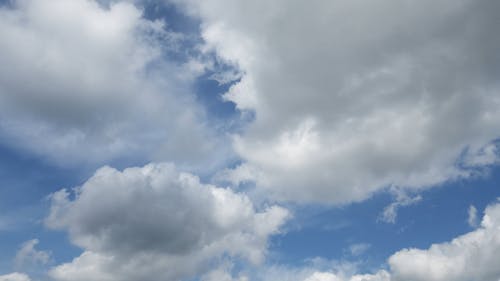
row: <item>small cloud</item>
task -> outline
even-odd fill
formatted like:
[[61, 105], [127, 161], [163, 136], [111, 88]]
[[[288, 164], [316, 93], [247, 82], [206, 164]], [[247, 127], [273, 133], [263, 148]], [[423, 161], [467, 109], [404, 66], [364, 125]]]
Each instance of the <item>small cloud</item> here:
[[405, 192], [399, 189], [395, 189], [391, 191], [395, 194], [396, 198], [394, 202], [390, 204], [384, 209], [378, 220], [386, 223], [390, 223], [395, 224], [397, 216], [397, 212], [400, 207], [404, 207], [416, 204], [422, 200], [422, 196], [418, 195], [412, 197]]
[[352, 256], [359, 256], [363, 254], [368, 250], [371, 248], [371, 244], [365, 243], [356, 243], [358, 244], [353, 244], [349, 246], [349, 251]]
[[470, 227], [475, 228], [479, 225], [478, 220], [477, 214], [477, 210], [475, 206], [471, 205], [470, 204], [468, 211], [468, 217], [467, 221]]
[[14, 261], [16, 268], [20, 268], [26, 265], [44, 265], [49, 263], [51, 255], [48, 251], [40, 251], [34, 248], [39, 243], [39, 239], [32, 239], [23, 243], [21, 247], [17, 253]]

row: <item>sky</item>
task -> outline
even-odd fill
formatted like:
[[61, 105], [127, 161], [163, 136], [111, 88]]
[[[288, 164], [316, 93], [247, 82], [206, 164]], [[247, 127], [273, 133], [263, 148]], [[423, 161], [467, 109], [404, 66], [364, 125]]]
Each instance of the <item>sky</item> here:
[[445, 281], [500, 281], [500, 76], [499, 1], [490, 0], [334, 0], [330, 1], [266, 0], [0, 0], [0, 281]]

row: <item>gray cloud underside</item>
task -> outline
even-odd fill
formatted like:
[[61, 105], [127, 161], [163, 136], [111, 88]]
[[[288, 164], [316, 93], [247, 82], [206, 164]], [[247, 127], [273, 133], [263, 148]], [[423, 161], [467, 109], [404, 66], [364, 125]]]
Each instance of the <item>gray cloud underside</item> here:
[[121, 172], [108, 167], [101, 168], [84, 184], [71, 194], [66, 190], [62, 190], [52, 195], [51, 211], [45, 223], [51, 228], [67, 230], [73, 243], [84, 249], [84, 253], [69, 263], [59, 265], [50, 271], [50, 275], [56, 280], [66, 281], [141, 280], [178, 280], [195, 275], [225, 256], [242, 259], [255, 264], [262, 262], [266, 253], [268, 236], [279, 232], [279, 228], [289, 216], [288, 211], [276, 206], [271, 206], [261, 211], [257, 211], [247, 196], [225, 189], [200, 183], [198, 178], [190, 174], [178, 172], [172, 164], [151, 164], [140, 168], [129, 168]]

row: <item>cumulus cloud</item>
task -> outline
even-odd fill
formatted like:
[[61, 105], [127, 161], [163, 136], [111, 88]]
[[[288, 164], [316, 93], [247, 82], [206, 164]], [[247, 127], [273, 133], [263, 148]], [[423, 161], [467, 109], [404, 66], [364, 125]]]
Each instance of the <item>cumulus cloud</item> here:
[[199, 179], [191, 174], [178, 172], [172, 164], [150, 164], [141, 168], [128, 168], [121, 172], [109, 167], [101, 168], [80, 187], [71, 192], [67, 190], [62, 190], [52, 195], [51, 211], [45, 222], [50, 228], [67, 230], [72, 242], [84, 250], [83, 254], [71, 262], [57, 266], [50, 271], [50, 275], [56, 280], [67, 281], [118, 280], [123, 281], [146, 280], [177, 280], [200, 274], [208, 270], [209, 265], [224, 257], [245, 260], [257, 265], [265, 257], [269, 235], [278, 233], [280, 227], [289, 215], [288, 210], [275, 206], [270, 206], [258, 212], [248, 197], [230, 190], [200, 183]]
[[480, 227], [476, 230], [456, 238], [450, 242], [432, 245], [429, 249], [425, 250], [415, 249], [406, 249], [398, 252], [389, 258], [389, 262], [392, 272], [393, 280], [398, 281], [438, 281], [442, 280], [453, 281], [463, 281], [467, 280], [486, 281], [492, 281], [500, 279], [500, 267], [497, 266], [500, 259], [500, 204], [498, 203], [486, 208]]
[[37, 238], [24, 242], [21, 247], [16, 254], [14, 262], [15, 262], [16, 267], [20, 268], [25, 265], [45, 265], [50, 261], [51, 255], [49, 252], [36, 249], [36, 245], [40, 242]]
[[14, 272], [16, 273], [13, 273], [5, 275], [0, 275], [0, 281], [31, 281], [31, 279], [26, 274], [20, 273]]
[[234, 136], [233, 147], [245, 161], [243, 169], [237, 168], [234, 175], [228, 175], [229, 180], [248, 180], [248, 174], [241, 171], [254, 171], [253, 178], [262, 193], [284, 200], [341, 204], [366, 199], [373, 193], [391, 185], [417, 189], [432, 186], [446, 181], [470, 176], [470, 169], [497, 162], [496, 144], [492, 142], [500, 136], [500, 105], [498, 77], [500, 62], [497, 52], [500, 42], [495, 35], [499, 26], [495, 11], [500, 8], [498, 2], [485, 0], [450, 0], [407, 2], [396, 1], [287, 1], [171, 0], [202, 21], [202, 33], [207, 48], [215, 51], [222, 60], [238, 67], [243, 77], [223, 96], [243, 111], [255, 111], [255, 120], [244, 133]]
[[170, 59], [185, 39], [182, 35], [169, 30], [165, 22], [145, 19], [140, 9], [126, 1], [114, 1], [104, 6], [93, 0], [40, 0], [18, 0], [7, 6], [0, 6], [0, 81], [0, 133], [6, 142], [64, 164], [100, 163], [118, 159], [165, 160], [200, 166], [213, 164], [217, 160], [214, 155], [218, 148], [218, 141], [204, 124], [204, 113], [194, 100], [191, 85], [198, 71], [181, 62]]

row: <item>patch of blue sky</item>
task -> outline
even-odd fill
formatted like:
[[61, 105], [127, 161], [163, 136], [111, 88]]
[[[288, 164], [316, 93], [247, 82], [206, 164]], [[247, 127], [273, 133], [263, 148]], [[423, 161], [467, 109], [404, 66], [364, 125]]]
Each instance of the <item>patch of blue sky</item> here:
[[0, 220], [5, 221], [0, 231], [0, 274], [10, 272], [14, 269], [13, 260], [21, 244], [29, 240], [36, 238], [40, 240], [39, 249], [50, 249], [56, 261], [68, 261], [81, 251], [70, 244], [67, 238], [67, 234], [48, 230], [43, 225], [43, 219], [47, 215], [49, 202], [47, 196], [52, 193], [63, 188], [67, 188], [79, 185], [89, 176], [88, 172], [71, 168], [65, 168], [52, 165], [40, 158], [0, 143]]
[[[183, 63], [200, 54], [198, 48], [203, 41], [200, 35], [200, 29], [199, 31], [200, 22], [195, 18], [189, 17], [182, 13], [172, 4], [165, 1], [144, 0], [138, 3], [143, 12], [142, 16], [146, 19], [153, 21], [162, 21], [166, 32], [175, 38], [164, 38], [167, 39], [164, 43], [164, 58], [171, 61]], [[173, 42], [176, 46], [171, 46]], [[156, 38], [161, 41], [162, 38]], [[170, 41], [174, 39], [174, 42]]]
[[239, 113], [235, 106], [235, 104], [231, 102], [223, 100], [222, 95], [223, 94], [228, 91], [230, 87], [233, 83], [222, 84], [212, 78], [214, 72], [210, 71], [204, 74], [197, 79], [195, 86], [195, 90], [197, 98], [200, 103], [204, 105], [210, 115], [218, 120], [234, 119], [239, 117]]
[[[365, 271], [371, 271], [378, 268], [386, 262], [387, 258], [396, 252], [404, 248], [418, 248], [425, 249], [434, 243], [439, 243], [449, 241], [458, 236], [472, 230], [467, 221], [468, 216], [467, 212], [470, 205], [474, 205], [479, 211], [478, 217], [482, 218], [482, 212], [487, 205], [493, 203], [500, 194], [498, 183], [500, 182], [500, 167], [496, 166], [490, 168], [488, 173], [471, 179], [446, 183], [441, 186], [432, 188], [422, 192], [422, 200], [417, 204], [399, 208], [395, 224], [382, 222], [378, 220], [384, 208], [394, 200], [388, 192], [382, 192], [363, 202], [335, 208], [328, 208], [315, 206], [299, 207], [295, 209], [295, 221], [288, 227], [288, 231], [282, 235], [274, 237], [271, 244], [271, 262], [299, 266], [316, 257], [320, 257], [329, 260], [362, 261], [360, 268]], [[371, 245], [361, 256], [355, 256], [348, 251], [351, 245], [363, 243]]]
[[14, 3], [13, 2], [12, 0], [0, 0], [0, 8], [3, 7], [12, 7]]
[[[252, 114], [248, 113], [242, 116], [233, 103], [228, 101], [223, 100], [222, 95], [229, 90], [230, 87], [239, 81], [237, 77], [232, 81], [227, 81], [221, 84], [214, 75], [217, 73], [230, 72], [237, 72], [234, 67], [221, 62], [212, 52], [204, 53], [200, 52], [200, 47], [203, 43], [200, 33], [200, 21], [181, 12], [173, 5], [163, 1], [146, 0], [141, 2], [144, 18], [151, 20], [160, 20], [166, 23], [165, 27], [166, 31], [179, 35], [178, 39], [173, 43], [177, 46], [166, 46], [172, 43], [169, 39], [165, 40], [165, 47], [163, 57], [166, 60], [181, 64], [188, 63], [190, 59], [197, 58], [209, 64], [205, 70], [197, 77], [195, 82], [190, 90], [193, 92], [197, 101], [205, 110], [207, 114], [208, 122], [212, 124], [214, 128], [224, 132], [229, 132], [241, 129], [244, 125], [252, 120]], [[148, 67], [153, 71], [157, 69], [158, 65], [154, 62]]]
[[149, 0], [145, 0], [141, 2], [143, 10], [143, 16], [148, 19], [153, 20], [164, 20], [167, 22], [169, 29], [170, 29], [176, 32], [180, 32], [184, 34], [198, 37], [199, 31], [200, 21], [193, 17], [189, 17], [179, 11], [173, 4], [166, 1]]

